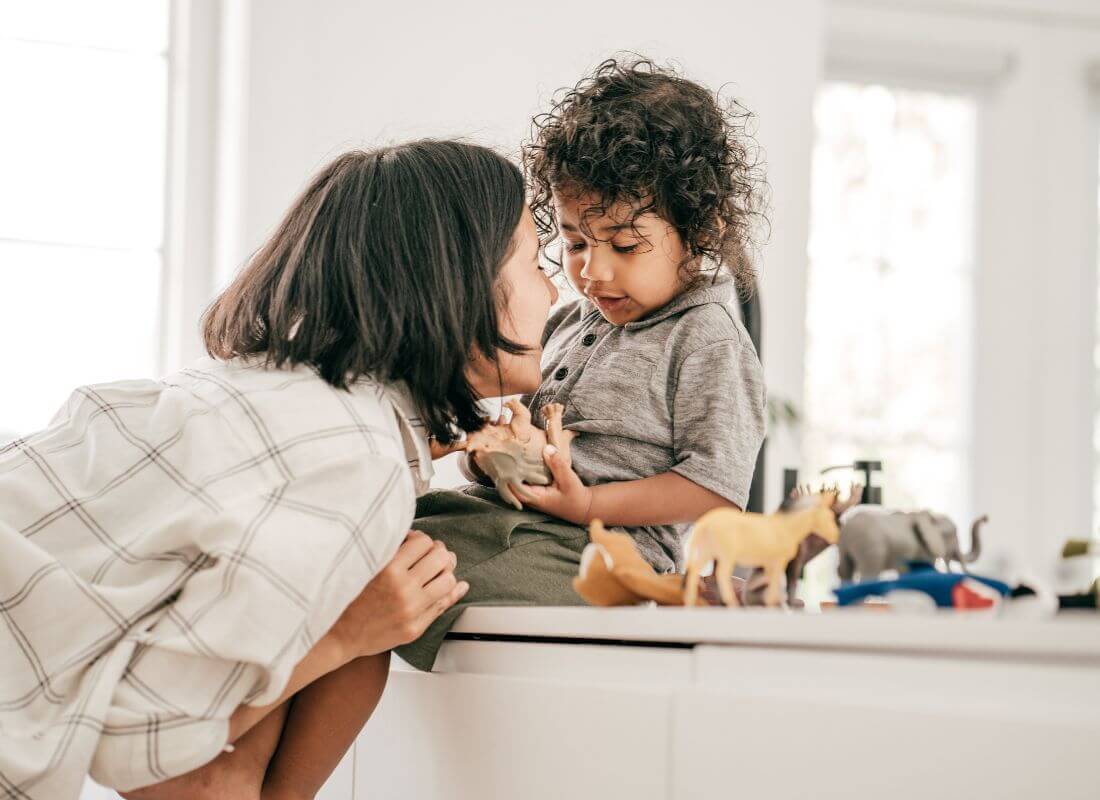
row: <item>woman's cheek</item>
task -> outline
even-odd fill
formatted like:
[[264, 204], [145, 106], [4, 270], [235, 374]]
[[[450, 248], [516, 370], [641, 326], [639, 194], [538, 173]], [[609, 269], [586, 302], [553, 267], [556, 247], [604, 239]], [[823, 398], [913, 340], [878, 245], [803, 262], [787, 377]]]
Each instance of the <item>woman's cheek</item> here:
[[505, 385], [505, 394], [529, 394], [537, 390], [541, 382], [541, 349], [537, 349], [520, 355], [507, 354], [503, 355], [502, 372]]

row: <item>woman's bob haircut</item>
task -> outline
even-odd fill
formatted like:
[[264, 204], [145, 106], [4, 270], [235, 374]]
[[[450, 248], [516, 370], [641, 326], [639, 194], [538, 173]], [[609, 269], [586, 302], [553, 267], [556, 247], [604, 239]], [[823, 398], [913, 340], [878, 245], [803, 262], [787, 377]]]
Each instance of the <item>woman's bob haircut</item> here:
[[501, 336], [498, 322], [507, 289], [498, 282], [499, 270], [509, 255], [525, 203], [523, 179], [517, 167], [488, 148], [454, 141], [420, 140], [390, 147], [345, 153], [323, 169], [293, 204], [274, 233], [203, 315], [204, 342], [211, 356], [224, 359], [262, 354], [270, 365], [303, 364], [312, 367], [328, 383], [342, 390], [363, 376], [382, 382], [405, 382], [432, 436], [445, 444], [454, 441], [456, 427], [474, 431], [485, 422], [466, 376], [467, 363], [473, 356], [496, 360], [498, 352], [523, 353], [526, 348]]

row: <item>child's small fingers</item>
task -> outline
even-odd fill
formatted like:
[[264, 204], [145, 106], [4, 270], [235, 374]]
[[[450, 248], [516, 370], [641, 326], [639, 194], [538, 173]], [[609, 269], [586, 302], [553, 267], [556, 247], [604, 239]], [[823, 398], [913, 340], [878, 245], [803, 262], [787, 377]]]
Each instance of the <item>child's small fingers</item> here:
[[535, 499], [532, 488], [523, 484], [511, 483], [509, 485], [512, 493], [525, 502], [529, 502]]

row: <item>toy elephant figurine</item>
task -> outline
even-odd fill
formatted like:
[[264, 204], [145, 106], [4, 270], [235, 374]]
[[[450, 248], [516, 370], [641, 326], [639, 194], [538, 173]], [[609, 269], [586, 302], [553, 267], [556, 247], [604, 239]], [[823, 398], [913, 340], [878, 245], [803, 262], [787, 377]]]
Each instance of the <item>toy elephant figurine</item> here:
[[972, 550], [964, 555], [960, 552], [956, 526], [947, 516], [926, 511], [907, 512], [889, 511], [867, 506], [856, 506], [841, 521], [838, 574], [843, 581], [877, 579], [880, 573], [887, 570], [903, 571], [909, 561], [935, 562], [940, 559], [959, 562], [965, 572], [965, 564], [974, 561], [980, 552], [979, 529], [988, 520], [985, 516], [974, 521], [972, 528]]

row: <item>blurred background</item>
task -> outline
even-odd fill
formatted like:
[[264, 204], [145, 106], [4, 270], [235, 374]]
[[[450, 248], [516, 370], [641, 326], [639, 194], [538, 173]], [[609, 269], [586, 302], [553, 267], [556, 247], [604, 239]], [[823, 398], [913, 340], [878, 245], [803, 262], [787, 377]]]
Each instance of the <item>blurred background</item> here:
[[1094, 536], [1100, 516], [1098, 381], [1098, 154], [1100, 150], [1100, 2], [1089, 0], [688, 0], [617, 5], [568, 0], [537, 7], [514, 2], [381, 4], [353, 0], [0, 0], [0, 439], [42, 428], [76, 384], [164, 374], [201, 355], [197, 321], [206, 304], [263, 239], [312, 173], [341, 150], [426, 135], [467, 137], [515, 154], [533, 116], [604, 57], [625, 48], [680, 65], [688, 76], [737, 97], [755, 113], [772, 191], [771, 236], [761, 255], [764, 363], [772, 398], [795, 413], [780, 415], [768, 440], [767, 505], [779, 503], [784, 466], [811, 480], [823, 466], [880, 458], [885, 504], [947, 511], [965, 532], [974, 515], [990, 514], [983, 558], [991, 569], [1046, 569], [1065, 538]]

